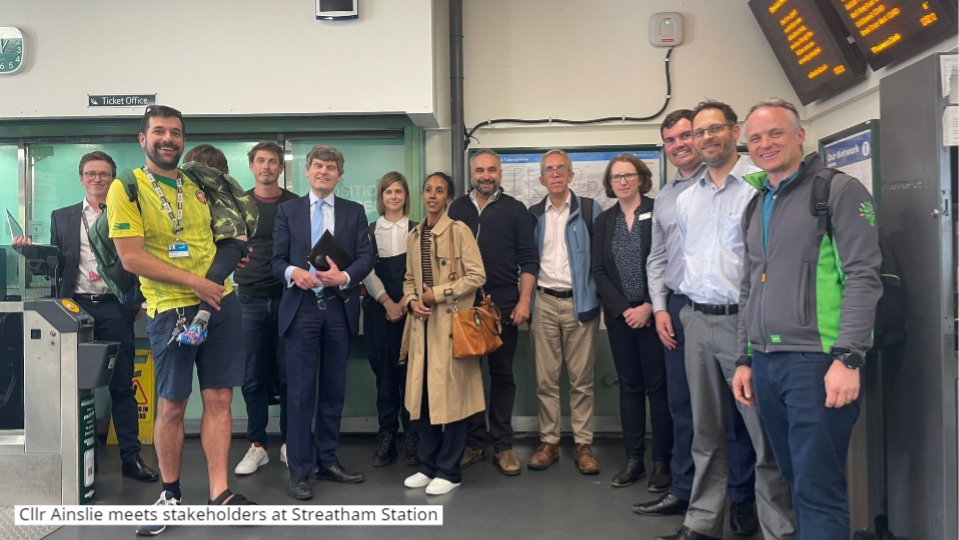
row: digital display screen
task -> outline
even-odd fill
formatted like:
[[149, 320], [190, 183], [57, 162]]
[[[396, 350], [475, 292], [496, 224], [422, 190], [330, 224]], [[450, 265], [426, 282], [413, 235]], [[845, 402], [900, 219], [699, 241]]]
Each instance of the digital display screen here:
[[860, 50], [874, 71], [890, 63], [910, 56], [925, 46], [957, 32], [956, 19], [956, 5], [950, 0], [830, 0]]
[[865, 64], [860, 53], [846, 40], [846, 33], [827, 0], [749, 0], [748, 4], [800, 100], [804, 104], [833, 95], [861, 79], [865, 71]]

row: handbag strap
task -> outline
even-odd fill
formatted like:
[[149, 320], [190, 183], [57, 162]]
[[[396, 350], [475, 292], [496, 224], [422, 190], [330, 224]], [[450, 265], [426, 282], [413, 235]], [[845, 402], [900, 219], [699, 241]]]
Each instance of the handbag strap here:
[[453, 222], [448, 229], [450, 237], [449, 239], [450, 247], [450, 270], [449, 279], [454, 282], [457, 278], [455, 258], [455, 253], [454, 233], [453, 229], [456, 222]]

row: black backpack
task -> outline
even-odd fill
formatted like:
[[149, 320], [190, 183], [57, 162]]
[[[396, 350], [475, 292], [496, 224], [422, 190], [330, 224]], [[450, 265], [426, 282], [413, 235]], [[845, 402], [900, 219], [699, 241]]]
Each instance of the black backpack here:
[[[872, 350], [877, 351], [903, 341], [906, 333], [905, 310], [905, 296], [895, 259], [889, 242], [882, 228], [878, 227], [879, 244], [882, 260], [880, 268], [880, 274], [882, 286], [882, 294], [876, 308]], [[832, 178], [841, 171], [830, 168], [823, 168], [815, 175], [810, 204], [811, 214], [817, 218], [817, 239], [821, 240], [824, 235], [832, 236], [831, 220], [829, 218], [829, 199]], [[744, 222], [744, 230], [748, 230], [753, 215], [763, 194], [760, 193], [751, 199], [745, 211]]]
[[592, 239], [593, 233], [593, 222], [594, 218], [593, 214], [594, 210], [594, 199], [587, 197], [580, 197], [581, 209], [581, 216], [585, 223], [590, 239]]
[[[105, 205], [88, 231], [88, 236], [90, 247], [96, 261], [101, 278], [118, 298], [122, 298], [136, 287], [138, 283], [138, 276], [124, 269], [121, 261], [118, 255], [114, 241], [109, 235], [109, 225]], [[136, 177], [131, 170], [123, 170], [115, 181], [124, 183], [130, 202], [134, 202], [140, 211], [138, 197]]]

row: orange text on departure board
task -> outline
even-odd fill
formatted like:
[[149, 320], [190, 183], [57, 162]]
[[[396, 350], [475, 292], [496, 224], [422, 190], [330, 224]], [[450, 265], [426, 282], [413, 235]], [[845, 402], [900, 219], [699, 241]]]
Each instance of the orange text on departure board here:
[[[796, 55], [798, 65], [803, 66], [822, 54], [822, 49], [817, 44], [814, 38], [815, 33], [806, 26], [797, 10], [793, 9], [778, 21], [789, 43], [789, 47]], [[823, 64], [808, 72], [807, 77], [812, 79], [828, 71], [829, 65]], [[777, 0], [769, 9], [770, 13], [775, 13], [787, 0]], [[834, 74], [839, 75], [845, 71], [845, 66], [838, 66], [833, 69]]]

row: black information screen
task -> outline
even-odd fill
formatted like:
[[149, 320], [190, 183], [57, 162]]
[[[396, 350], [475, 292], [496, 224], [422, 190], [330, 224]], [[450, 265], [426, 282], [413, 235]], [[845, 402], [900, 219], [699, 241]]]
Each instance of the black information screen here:
[[957, 32], [956, 6], [952, 0], [830, 0], [872, 69], [876, 70], [890, 63], [910, 56], [922, 47]]
[[865, 71], [865, 64], [860, 53], [847, 41], [845, 32], [828, 0], [749, 0], [748, 4], [800, 100], [804, 104], [832, 95], [861, 79]]

